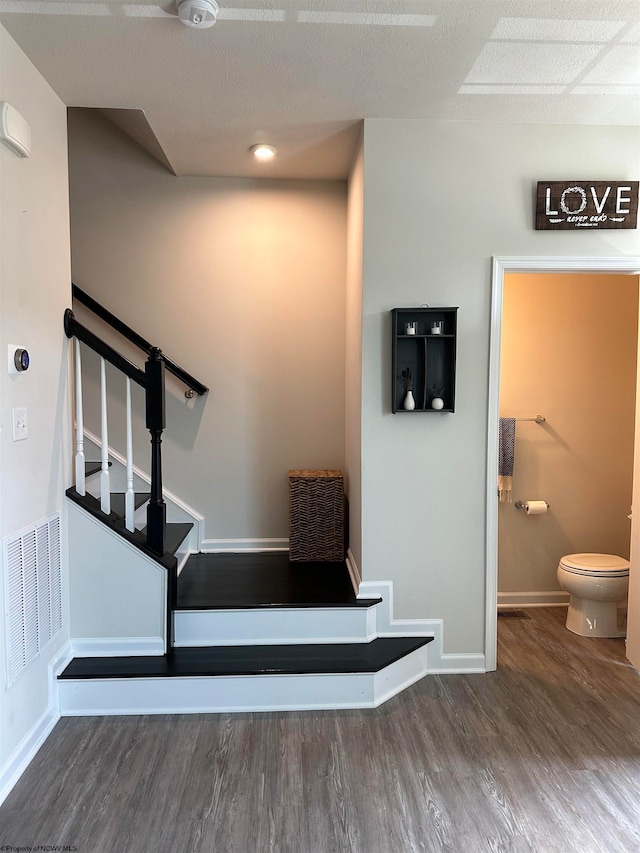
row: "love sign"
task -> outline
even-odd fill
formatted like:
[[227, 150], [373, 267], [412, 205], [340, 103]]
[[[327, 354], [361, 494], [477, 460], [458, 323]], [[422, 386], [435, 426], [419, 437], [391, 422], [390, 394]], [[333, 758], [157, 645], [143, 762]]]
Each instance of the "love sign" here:
[[633, 229], [637, 227], [639, 181], [614, 182], [610, 181], [550, 181], [537, 183], [535, 230], [560, 230]]

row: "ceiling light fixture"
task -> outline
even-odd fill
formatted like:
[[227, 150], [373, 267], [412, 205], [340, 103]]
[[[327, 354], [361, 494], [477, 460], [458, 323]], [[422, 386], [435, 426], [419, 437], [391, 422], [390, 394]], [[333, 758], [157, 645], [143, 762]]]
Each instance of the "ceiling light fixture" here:
[[251, 146], [250, 151], [254, 156], [257, 159], [261, 161], [267, 161], [273, 159], [277, 152], [276, 147], [265, 143], [262, 143]]
[[176, 4], [179, 18], [186, 26], [203, 29], [212, 27], [216, 22], [219, 11], [218, 3], [214, 0], [176, 0]]

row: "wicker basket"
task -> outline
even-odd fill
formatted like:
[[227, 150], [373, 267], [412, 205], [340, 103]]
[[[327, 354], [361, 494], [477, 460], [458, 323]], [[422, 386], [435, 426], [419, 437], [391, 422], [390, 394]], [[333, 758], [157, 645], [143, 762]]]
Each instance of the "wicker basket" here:
[[289, 474], [290, 506], [290, 561], [344, 561], [344, 492], [342, 471], [337, 470], [291, 470]]

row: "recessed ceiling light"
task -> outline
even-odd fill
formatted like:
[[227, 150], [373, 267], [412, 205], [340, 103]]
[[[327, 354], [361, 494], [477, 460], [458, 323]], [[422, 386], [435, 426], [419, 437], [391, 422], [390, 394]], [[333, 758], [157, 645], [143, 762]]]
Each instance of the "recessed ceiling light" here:
[[277, 152], [276, 146], [262, 143], [251, 146], [250, 151], [257, 160], [266, 161], [273, 159]]

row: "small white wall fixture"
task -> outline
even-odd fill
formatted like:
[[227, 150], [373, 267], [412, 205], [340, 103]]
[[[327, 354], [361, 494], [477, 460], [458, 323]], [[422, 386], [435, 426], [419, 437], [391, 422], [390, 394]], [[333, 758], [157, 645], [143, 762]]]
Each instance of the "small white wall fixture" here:
[[[640, 274], [640, 256], [584, 257], [529, 256], [525, 257], [494, 257], [492, 271], [492, 289], [490, 329], [489, 377], [487, 445], [486, 501], [486, 520], [485, 665], [487, 671], [496, 670], [497, 664], [498, 504], [496, 490], [498, 458], [498, 432], [500, 393], [500, 356], [502, 329], [504, 280], [505, 273], [579, 273]], [[631, 542], [635, 540], [634, 531], [637, 521], [632, 519]], [[640, 448], [636, 439], [635, 455], [637, 459]]]

